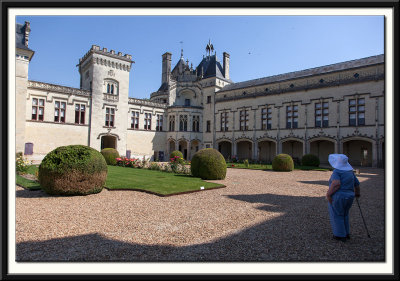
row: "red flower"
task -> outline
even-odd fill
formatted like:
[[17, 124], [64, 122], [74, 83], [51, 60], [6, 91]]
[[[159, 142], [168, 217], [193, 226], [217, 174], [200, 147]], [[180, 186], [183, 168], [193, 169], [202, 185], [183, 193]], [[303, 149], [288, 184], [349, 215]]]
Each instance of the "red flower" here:
[[232, 163], [231, 167], [235, 167], [234, 163], [233, 165]]
[[116, 158], [117, 161], [121, 161], [121, 158]]

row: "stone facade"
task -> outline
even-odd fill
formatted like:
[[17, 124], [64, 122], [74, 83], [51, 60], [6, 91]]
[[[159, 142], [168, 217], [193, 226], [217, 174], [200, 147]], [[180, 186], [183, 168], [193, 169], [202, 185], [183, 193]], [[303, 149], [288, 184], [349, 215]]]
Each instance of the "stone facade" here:
[[[28, 66], [31, 56], [26, 59], [17, 56], [17, 72], [16, 89], [17, 104], [23, 105], [17, 109], [17, 151], [24, 151], [27, 157], [39, 158], [58, 146], [72, 144], [88, 145], [98, 150], [107, 147], [115, 147], [121, 155], [167, 160], [171, 151], [180, 150], [188, 160], [201, 148], [212, 147], [217, 149], [227, 158], [251, 159], [255, 161], [270, 162], [277, 153], [288, 153], [298, 162], [304, 154], [311, 153], [319, 156], [321, 163], [326, 164], [329, 153], [346, 153], [354, 166], [384, 166], [384, 56], [380, 55], [316, 68], [236, 83], [231, 80], [229, 74], [230, 55], [224, 51], [222, 65], [211, 47], [207, 49], [208, 53], [196, 67], [184, 60], [183, 53], [175, 66], [171, 67], [172, 53], [162, 54], [161, 87], [150, 95], [150, 99], [129, 98], [129, 76], [133, 61], [131, 56], [94, 45], [78, 62], [81, 80], [79, 89], [27, 80]], [[17, 49], [19, 56], [28, 50]], [[42, 112], [44, 116], [39, 116], [36, 112]]]

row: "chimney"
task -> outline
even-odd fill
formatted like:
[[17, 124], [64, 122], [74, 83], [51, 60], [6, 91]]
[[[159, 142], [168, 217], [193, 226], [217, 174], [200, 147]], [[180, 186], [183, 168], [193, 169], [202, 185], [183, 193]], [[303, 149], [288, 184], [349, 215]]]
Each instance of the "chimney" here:
[[27, 48], [28, 47], [29, 35], [31, 30], [30, 27], [30, 22], [26, 21], [25, 22], [25, 29], [24, 40], [24, 44]]
[[223, 64], [224, 76], [226, 79], [230, 79], [229, 74], [229, 65], [230, 55], [228, 53], [224, 52], [223, 55]]
[[169, 83], [169, 79], [171, 71], [171, 53], [167, 52], [162, 55], [162, 84], [165, 83]]

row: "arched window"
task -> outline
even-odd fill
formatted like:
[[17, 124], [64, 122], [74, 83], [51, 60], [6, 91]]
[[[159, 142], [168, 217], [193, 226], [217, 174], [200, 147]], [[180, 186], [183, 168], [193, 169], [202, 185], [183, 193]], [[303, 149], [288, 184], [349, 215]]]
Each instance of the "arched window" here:
[[117, 81], [113, 79], [108, 78], [104, 80], [104, 88], [103, 93], [109, 94], [112, 95], [117, 95], [119, 94], [118, 87], [119, 89], [119, 85], [118, 81]]

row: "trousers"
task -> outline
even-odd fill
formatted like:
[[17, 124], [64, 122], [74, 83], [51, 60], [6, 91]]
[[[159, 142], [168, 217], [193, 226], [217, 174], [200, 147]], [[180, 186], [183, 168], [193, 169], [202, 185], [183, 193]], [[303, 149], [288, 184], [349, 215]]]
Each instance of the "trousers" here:
[[334, 236], [341, 237], [346, 237], [350, 233], [349, 216], [349, 211], [353, 203], [354, 199], [354, 193], [345, 193], [337, 192], [332, 195], [332, 203], [328, 202], [328, 206], [332, 231]]

